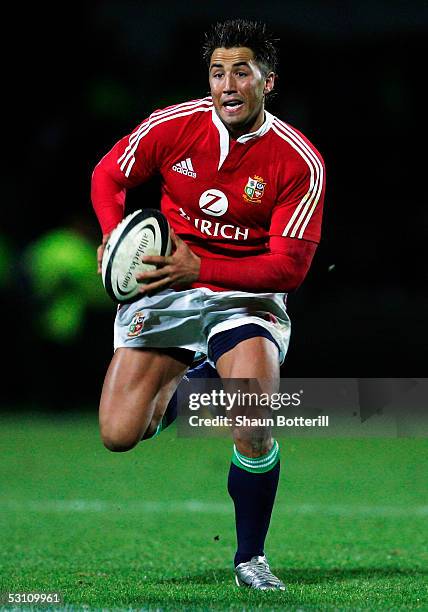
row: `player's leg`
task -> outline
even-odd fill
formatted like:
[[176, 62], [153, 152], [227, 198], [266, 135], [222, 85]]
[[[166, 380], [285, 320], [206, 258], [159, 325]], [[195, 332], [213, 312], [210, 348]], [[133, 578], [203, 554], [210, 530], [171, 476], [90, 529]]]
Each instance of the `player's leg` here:
[[189, 365], [181, 358], [156, 349], [120, 348], [115, 352], [107, 372], [102, 390], [99, 415], [101, 436], [106, 447], [113, 451], [125, 451], [134, 447], [145, 435], [149, 435], [155, 431], [178, 385]]
[[[256, 393], [265, 393], [271, 395], [278, 391], [280, 378], [278, 352], [277, 346], [268, 337], [257, 336], [244, 339], [219, 357], [216, 362], [216, 368], [222, 379], [239, 379], [238, 385], [241, 392]], [[250, 428], [240, 427], [233, 429], [233, 436], [236, 447], [239, 452], [251, 458], [255, 458], [266, 454], [271, 448], [273, 443], [269, 428]], [[253, 325], [235, 329], [223, 333], [219, 336], [237, 338], [246, 327], [257, 328], [249, 331], [258, 334], [257, 329], [262, 330], [259, 326]], [[270, 410], [266, 409], [266, 413], [258, 415], [262, 418], [271, 416]], [[211, 347], [217, 339], [214, 335]], [[230, 380], [229, 384], [233, 384]]]
[[[285, 589], [284, 584], [271, 573], [264, 554], [264, 545], [270, 521], [279, 479], [280, 467], [278, 443], [272, 439], [270, 427], [235, 427], [233, 431], [234, 443], [234, 451], [228, 479], [228, 491], [234, 502], [237, 538], [238, 547], [235, 556], [235, 568], [237, 584], [250, 586], [261, 589]], [[278, 348], [272, 337], [256, 324], [220, 333], [212, 338], [210, 349], [218, 371], [222, 379], [239, 379], [240, 391], [257, 392], [272, 394], [278, 392], [280, 376]], [[265, 334], [262, 336], [253, 335], [258, 333]]]
[[[169, 401], [163, 416], [154, 430], [151, 426], [143, 436], [143, 440], [150, 439], [156, 436], [163, 431], [176, 420], [178, 413], [178, 397], [179, 389], [177, 389]], [[215, 368], [209, 364], [205, 358], [205, 360], [189, 368], [184, 378], [179, 384], [183, 384], [184, 380], [188, 380], [198, 378], [208, 379], [209, 378], [220, 378]]]
[[[116, 351], [105, 380], [101, 401], [100, 418], [102, 436], [106, 445], [113, 450], [125, 450], [134, 446], [139, 440], [151, 438], [173, 422], [177, 415], [177, 396], [175, 392], [177, 385], [193, 360], [196, 352], [204, 349], [204, 343], [199, 340], [201, 333], [200, 290], [195, 289], [180, 292], [166, 290], [150, 297], [146, 296], [135, 302], [121, 305], [117, 311], [114, 328], [114, 346]], [[154, 348], [158, 344], [170, 343], [169, 348]]]

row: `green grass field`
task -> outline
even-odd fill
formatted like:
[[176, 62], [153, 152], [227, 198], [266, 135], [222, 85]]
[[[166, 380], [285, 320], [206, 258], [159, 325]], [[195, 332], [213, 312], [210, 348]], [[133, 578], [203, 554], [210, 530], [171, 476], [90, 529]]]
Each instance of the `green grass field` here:
[[187, 610], [428, 610], [428, 529], [428, 441], [421, 439], [281, 439], [282, 477], [266, 549], [273, 569], [289, 586], [285, 593], [259, 593], [234, 587], [232, 569], [235, 538], [232, 505], [225, 486], [231, 453], [231, 441], [224, 439], [178, 439], [174, 427], [126, 454], [111, 454], [100, 443], [95, 411], [93, 417], [9, 416], [2, 417], [0, 476], [1, 497], [0, 518], [0, 592], [62, 592], [66, 609]]

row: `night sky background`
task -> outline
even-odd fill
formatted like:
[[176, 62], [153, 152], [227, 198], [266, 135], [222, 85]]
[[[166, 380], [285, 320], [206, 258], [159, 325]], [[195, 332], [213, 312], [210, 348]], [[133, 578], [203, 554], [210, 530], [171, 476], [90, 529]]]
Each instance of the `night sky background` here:
[[[409, 377], [426, 375], [428, 293], [427, 248], [428, 226], [425, 143], [427, 4], [416, 2], [359, 1], [351, 2], [217, 2], [208, 4], [189, 0], [185, 2], [100, 2], [13, 9], [4, 25], [8, 58], [3, 74], [7, 111], [3, 116], [4, 181], [0, 239], [6, 251], [0, 285], [3, 347], [7, 365], [3, 365], [5, 406], [43, 405], [55, 408], [96, 407], [104, 373], [112, 355], [113, 303], [84, 304], [76, 333], [61, 341], [41, 331], [39, 317], [55, 294], [48, 297], [35, 293], [30, 247], [57, 228], [69, 228], [93, 244], [93, 269], [100, 231], [89, 200], [90, 178], [94, 165], [120, 137], [128, 133], [154, 109], [208, 94], [207, 70], [199, 54], [204, 32], [213, 21], [239, 17], [265, 21], [280, 40], [279, 79], [269, 110], [304, 133], [322, 154], [326, 162], [327, 184], [322, 240], [305, 283], [288, 299], [293, 333], [282, 376], [299, 377]], [[159, 206], [157, 179], [129, 193], [128, 209]], [[94, 271], [93, 284], [102, 283]]]

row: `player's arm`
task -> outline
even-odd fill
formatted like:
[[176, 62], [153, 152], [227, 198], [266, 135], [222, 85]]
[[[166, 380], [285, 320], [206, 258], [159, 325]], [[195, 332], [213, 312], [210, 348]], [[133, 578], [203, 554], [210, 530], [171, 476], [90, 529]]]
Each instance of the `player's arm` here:
[[140, 178], [135, 172], [131, 178], [125, 174], [121, 167], [120, 160], [124, 153], [129, 142], [129, 135], [117, 142], [114, 146], [101, 160], [96, 166], [93, 172], [91, 182], [91, 198], [93, 207], [101, 227], [103, 235], [109, 234], [123, 218], [124, 214], [125, 202], [127, 189], [135, 185], [144, 180], [144, 176]]
[[151, 115], [129, 135], [118, 141], [96, 166], [92, 175], [91, 188], [91, 198], [93, 207], [101, 227], [103, 236], [101, 245], [97, 248], [98, 271], [100, 271], [100, 266], [105, 246], [111, 232], [124, 217], [126, 194], [128, 189], [138, 185], [149, 179], [159, 169], [161, 157], [167, 150], [165, 130], [157, 126]]
[[99, 163], [95, 168], [92, 175], [91, 186], [91, 198], [93, 206], [102, 230], [102, 241], [97, 250], [97, 259], [98, 273], [101, 273], [101, 265], [104, 249], [111, 232], [122, 219], [124, 215], [126, 192], [126, 185], [124, 180], [120, 176], [116, 176], [117, 172], [115, 167], [117, 156], [117, 144]]
[[153, 256], [149, 256], [142, 259], [147, 263], [153, 263], [159, 265], [158, 269], [138, 275], [139, 280], [153, 281], [141, 287], [141, 293], [155, 291], [166, 286], [177, 284], [189, 284], [195, 282], [211, 284], [237, 290], [260, 292], [288, 292], [297, 288], [303, 281], [309, 269], [318, 244], [311, 241], [280, 237], [270, 237], [270, 253], [231, 260], [201, 258], [194, 254], [186, 244], [172, 232], [172, 237], [175, 248], [174, 254], [166, 258]]
[[304, 280], [309, 269], [317, 247], [317, 243], [308, 240], [285, 237], [271, 236], [269, 244], [269, 253], [232, 260], [208, 259], [202, 258], [198, 282], [222, 286], [227, 288], [245, 291], [266, 292], [289, 292], [298, 288]]

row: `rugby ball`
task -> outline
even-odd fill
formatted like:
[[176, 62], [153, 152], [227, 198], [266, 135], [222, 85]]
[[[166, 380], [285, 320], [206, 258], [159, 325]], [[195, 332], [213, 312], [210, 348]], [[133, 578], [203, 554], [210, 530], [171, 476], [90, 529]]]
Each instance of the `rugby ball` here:
[[155, 269], [155, 265], [142, 263], [141, 258], [146, 255], [167, 256], [171, 253], [170, 227], [166, 218], [160, 211], [153, 209], [142, 209], [134, 212], [125, 217], [112, 232], [104, 250], [102, 262], [102, 281], [109, 296], [117, 303], [129, 303], [135, 301], [141, 297], [139, 290], [140, 285], [135, 278], [136, 274]]

